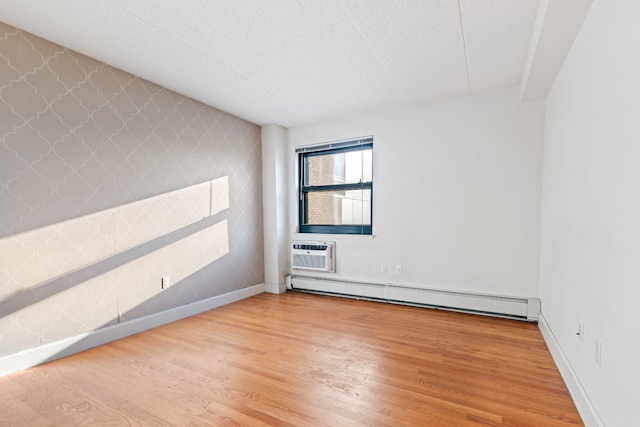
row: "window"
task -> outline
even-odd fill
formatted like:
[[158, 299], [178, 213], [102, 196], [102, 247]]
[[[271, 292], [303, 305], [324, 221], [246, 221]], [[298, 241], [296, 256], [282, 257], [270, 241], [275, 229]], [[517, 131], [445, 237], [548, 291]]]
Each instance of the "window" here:
[[304, 233], [352, 234], [372, 235], [372, 160], [373, 138], [366, 138], [297, 149], [299, 166], [299, 232]]

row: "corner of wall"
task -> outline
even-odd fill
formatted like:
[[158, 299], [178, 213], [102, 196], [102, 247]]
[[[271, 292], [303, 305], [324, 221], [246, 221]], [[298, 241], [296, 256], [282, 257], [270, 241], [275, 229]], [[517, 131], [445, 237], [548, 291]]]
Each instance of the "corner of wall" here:
[[576, 373], [546, 320], [541, 312], [538, 323], [539, 328], [556, 365], [566, 385], [579, 413], [587, 427], [604, 427], [604, 423], [600, 418], [595, 408], [589, 398]]

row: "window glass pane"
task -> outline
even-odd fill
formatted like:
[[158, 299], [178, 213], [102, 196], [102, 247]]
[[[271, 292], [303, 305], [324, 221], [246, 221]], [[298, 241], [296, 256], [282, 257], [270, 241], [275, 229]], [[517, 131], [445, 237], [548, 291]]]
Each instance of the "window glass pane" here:
[[371, 159], [372, 149], [367, 149], [342, 153], [312, 156], [307, 157], [308, 165], [308, 181], [307, 185], [311, 186], [332, 185], [350, 183], [368, 182], [372, 181], [371, 164]]
[[333, 191], [316, 191], [307, 193], [307, 224], [314, 225], [371, 225], [371, 220], [370, 216], [371, 208], [371, 189], [363, 190]]
[[372, 182], [372, 148], [361, 151], [362, 154], [363, 182]]

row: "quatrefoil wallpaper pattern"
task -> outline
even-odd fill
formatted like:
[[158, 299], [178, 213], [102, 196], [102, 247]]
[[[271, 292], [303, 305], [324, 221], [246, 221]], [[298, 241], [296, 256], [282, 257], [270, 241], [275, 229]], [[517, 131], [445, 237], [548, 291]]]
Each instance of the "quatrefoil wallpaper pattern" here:
[[[0, 22], [0, 357], [263, 282], [262, 196], [260, 130], [258, 126]], [[161, 290], [160, 276], [171, 275], [172, 287]]]

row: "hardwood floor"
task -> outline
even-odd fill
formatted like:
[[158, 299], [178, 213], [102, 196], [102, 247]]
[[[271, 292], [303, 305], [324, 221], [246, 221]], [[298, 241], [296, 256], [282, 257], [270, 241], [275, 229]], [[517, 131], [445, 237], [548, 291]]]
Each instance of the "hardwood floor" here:
[[78, 425], [177, 426], [229, 425], [238, 426], [574, 426], [583, 424], [535, 324], [412, 307], [289, 292], [281, 295], [263, 294], [0, 379], [0, 426], [74, 426]]

